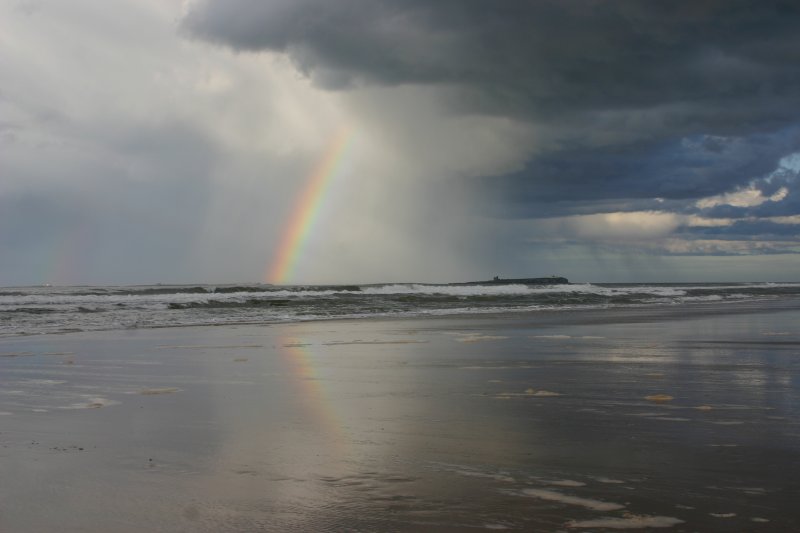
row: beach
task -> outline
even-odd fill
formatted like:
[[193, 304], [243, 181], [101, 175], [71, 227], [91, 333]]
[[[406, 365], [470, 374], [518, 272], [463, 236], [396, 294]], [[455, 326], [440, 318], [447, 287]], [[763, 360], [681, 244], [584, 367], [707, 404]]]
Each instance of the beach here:
[[593, 531], [652, 528], [667, 531], [787, 531], [800, 529], [800, 513], [796, 505], [800, 469], [800, 301], [793, 299], [776, 302], [746, 302], [450, 317], [311, 321], [302, 323], [135, 329], [0, 338], [0, 532], [278, 531]]

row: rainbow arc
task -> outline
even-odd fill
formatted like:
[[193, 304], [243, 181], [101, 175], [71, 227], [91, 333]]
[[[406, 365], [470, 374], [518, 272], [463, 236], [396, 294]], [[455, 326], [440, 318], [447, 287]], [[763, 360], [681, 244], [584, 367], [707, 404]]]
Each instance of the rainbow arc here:
[[318, 217], [335, 177], [341, 173], [352, 141], [351, 129], [342, 129], [335, 135], [325, 152], [312, 171], [296, 201], [283, 233], [274, 259], [265, 275], [265, 280], [270, 283], [279, 284], [290, 281], [296, 269]]

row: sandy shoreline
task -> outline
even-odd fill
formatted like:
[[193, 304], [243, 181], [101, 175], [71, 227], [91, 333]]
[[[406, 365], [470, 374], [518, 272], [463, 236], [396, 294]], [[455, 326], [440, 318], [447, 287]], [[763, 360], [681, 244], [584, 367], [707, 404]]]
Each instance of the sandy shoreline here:
[[7, 481], [0, 489], [0, 531], [417, 531], [519, 530], [536, 531], [662, 528], [666, 531], [787, 531], [800, 527], [794, 500], [800, 468], [800, 333], [797, 301], [636, 309], [412, 319], [346, 320], [285, 324], [130, 330], [0, 339], [0, 476]]

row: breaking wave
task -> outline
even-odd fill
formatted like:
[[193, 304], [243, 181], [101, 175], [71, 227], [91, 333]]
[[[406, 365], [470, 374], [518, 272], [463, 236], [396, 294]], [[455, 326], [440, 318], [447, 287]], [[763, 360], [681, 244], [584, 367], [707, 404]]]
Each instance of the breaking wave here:
[[356, 318], [382, 316], [434, 316], [568, 309], [664, 305], [689, 305], [707, 302], [728, 302], [800, 296], [800, 283], [682, 284], [600, 284], [582, 283], [546, 285], [517, 283], [476, 285], [457, 284], [391, 283], [393, 284], [277, 286], [263, 284], [106, 287], [17, 287], [0, 290], [0, 335], [49, 333], [63, 331], [195, 325], [201, 324], [286, 322], [330, 318]]

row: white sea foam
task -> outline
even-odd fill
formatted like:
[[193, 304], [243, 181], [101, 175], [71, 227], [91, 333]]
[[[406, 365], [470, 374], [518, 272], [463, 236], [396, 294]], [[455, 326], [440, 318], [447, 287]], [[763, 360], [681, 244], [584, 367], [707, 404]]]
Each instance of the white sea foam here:
[[21, 381], [17, 382], [17, 384], [30, 385], [34, 385], [34, 386], [38, 385], [47, 386], [55, 385], [67, 383], [67, 382], [63, 380], [41, 379], [26, 379]]
[[517, 295], [523, 295], [547, 292], [561, 292], [566, 285], [559, 285], [536, 287], [532, 287], [525, 285], [439, 285], [413, 284], [396, 284], [394, 285], [372, 286], [362, 287], [359, 294], [389, 295], [396, 294], [404, 294], [466, 296]]
[[638, 294], [648, 294], [660, 296], [684, 296], [689, 287], [645, 286], [606, 287], [585, 283], [564, 285], [526, 285], [522, 284], [502, 285], [441, 285], [407, 284], [388, 285], [371, 287], [362, 287], [360, 294], [418, 294], [464, 296], [520, 295], [550, 294], [555, 293], [580, 294], [590, 294], [606, 296], [616, 296]]
[[599, 482], [609, 484], [623, 484], [626, 482], [625, 481], [617, 479], [610, 478], [604, 477], [597, 477], [593, 478], [595, 479]]
[[648, 304], [673, 305], [787, 295], [793, 297], [800, 293], [800, 284], [672, 285], [597, 285], [586, 283], [563, 285], [441, 285], [410, 283], [354, 286], [297, 286], [287, 287], [259, 285], [219, 288], [208, 286], [74, 287], [31, 287], [0, 289], [0, 336], [11, 335], [169, 326], [296, 322], [331, 319], [354, 319], [378, 317], [413, 317], [537, 312], [543, 310], [600, 309]]
[[598, 528], [621, 529], [664, 528], [668, 528], [683, 523], [684, 521], [675, 517], [659, 516], [635, 515], [627, 515], [621, 518], [608, 517], [577, 521], [572, 521], [567, 524], [567, 528]]
[[550, 490], [533, 488], [522, 489], [523, 494], [529, 496], [549, 501], [555, 501], [566, 504], [579, 506], [598, 511], [610, 511], [622, 509], [626, 506], [620, 504], [568, 495], [560, 492]]
[[504, 336], [490, 335], [470, 334], [468, 335], [458, 336], [455, 340], [459, 342], [466, 343], [471, 343], [489, 341], [507, 339], [508, 337]]
[[84, 396], [85, 400], [83, 401], [60, 407], [62, 409], [94, 409], [101, 408], [113, 405], [118, 405], [120, 402], [102, 397], [88, 397]]
[[458, 297], [485, 296], [505, 296], [561, 293], [570, 294], [589, 294], [605, 296], [620, 296], [638, 294], [646, 294], [663, 297], [684, 297], [689, 289], [728, 290], [735, 287], [713, 287], [653, 286], [644, 285], [612, 287], [594, 285], [589, 283], [562, 285], [527, 285], [521, 284], [499, 285], [437, 285], [413, 284], [362, 285], [357, 291], [341, 288], [318, 288], [266, 289], [262, 291], [210, 292], [206, 293], [190, 291], [185, 292], [145, 293], [133, 290], [129, 293], [120, 292], [93, 294], [80, 294], [64, 292], [0, 295], [0, 306], [55, 305], [71, 304], [76, 305], [159, 302], [168, 303], [205, 302], [212, 300], [221, 301], [240, 301], [256, 298], [288, 298], [329, 297], [342, 295], [445, 295]]
[[581, 487], [586, 486], [586, 483], [578, 481], [567, 479], [563, 479], [561, 480], [554, 480], [544, 481], [544, 483], [551, 485], [567, 487]]

